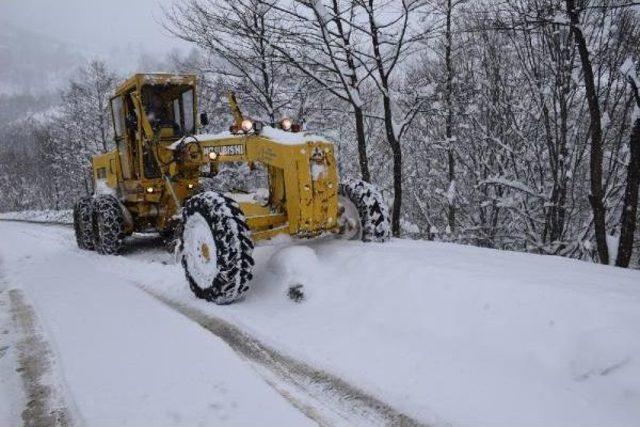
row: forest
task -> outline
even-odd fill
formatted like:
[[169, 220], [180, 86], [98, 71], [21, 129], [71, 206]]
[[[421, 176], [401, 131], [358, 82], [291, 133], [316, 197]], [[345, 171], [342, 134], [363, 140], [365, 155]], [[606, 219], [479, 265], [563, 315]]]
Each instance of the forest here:
[[[640, 180], [640, 1], [622, 0], [184, 0], [159, 12], [164, 30], [192, 45], [192, 51], [141, 59], [138, 70], [197, 74], [199, 110], [207, 112], [211, 121], [201, 132], [226, 131], [232, 120], [225, 95], [233, 90], [246, 114], [270, 124], [288, 116], [309, 131], [324, 134], [336, 143], [341, 175], [357, 177], [380, 186], [392, 212], [393, 236], [562, 256], [632, 268], [640, 266], [638, 191]], [[98, 57], [80, 65], [72, 78], [55, 97], [39, 98], [27, 95], [0, 95], [0, 212], [30, 209], [70, 209], [78, 197], [93, 193], [90, 158], [114, 148], [109, 98], [125, 74]], [[47, 104], [46, 112], [33, 115], [15, 115], [22, 105]]]

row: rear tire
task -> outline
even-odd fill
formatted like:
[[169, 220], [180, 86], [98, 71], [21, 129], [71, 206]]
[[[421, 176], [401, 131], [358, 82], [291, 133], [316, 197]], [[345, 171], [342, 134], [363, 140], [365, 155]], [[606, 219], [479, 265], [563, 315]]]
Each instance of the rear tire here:
[[[353, 179], [345, 179], [340, 186], [340, 195], [348, 200], [356, 208], [360, 222], [360, 237], [363, 242], [384, 242], [389, 240], [391, 235], [390, 218], [388, 209], [379, 190], [373, 185], [361, 180]], [[345, 211], [343, 206], [342, 212], [344, 215]]]
[[219, 304], [229, 304], [241, 298], [249, 289], [247, 282], [251, 281], [254, 262], [252, 255], [253, 245], [246, 219], [238, 204], [233, 200], [213, 191], [206, 191], [192, 197], [186, 202], [182, 211], [182, 226], [179, 248], [181, 262], [191, 289], [197, 297]]
[[83, 197], [77, 201], [73, 210], [74, 228], [77, 245], [80, 249], [89, 250], [95, 250], [95, 239], [92, 222], [93, 220], [93, 199], [90, 197]]
[[120, 252], [123, 246], [125, 237], [125, 217], [119, 202], [114, 196], [105, 195], [95, 197], [93, 207], [94, 212], [93, 221], [93, 227], [95, 239], [95, 247], [97, 251], [102, 254], [116, 254]]

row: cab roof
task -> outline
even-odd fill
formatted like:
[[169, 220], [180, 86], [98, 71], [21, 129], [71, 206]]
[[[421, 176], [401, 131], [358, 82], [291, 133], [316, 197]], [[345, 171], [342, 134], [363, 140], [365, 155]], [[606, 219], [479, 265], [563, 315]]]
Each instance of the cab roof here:
[[143, 86], [148, 84], [159, 85], [157, 84], [176, 85], [184, 85], [195, 86], [196, 76], [192, 74], [151, 73], [136, 73], [117, 86], [115, 94], [117, 96], [135, 89], [139, 89]]

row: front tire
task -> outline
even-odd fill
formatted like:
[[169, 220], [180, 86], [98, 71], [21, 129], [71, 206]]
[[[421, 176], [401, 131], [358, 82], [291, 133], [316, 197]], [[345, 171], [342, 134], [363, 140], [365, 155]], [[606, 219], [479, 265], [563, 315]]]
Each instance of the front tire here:
[[113, 196], [101, 195], [94, 198], [93, 211], [94, 209], [93, 227], [95, 239], [95, 249], [101, 254], [116, 254], [120, 252], [124, 243], [126, 227], [125, 224], [125, 217], [121, 206], [118, 200]]
[[233, 200], [213, 191], [206, 191], [190, 198], [185, 204], [182, 211], [182, 228], [179, 246], [181, 262], [191, 289], [197, 297], [219, 304], [229, 304], [241, 298], [249, 289], [247, 282], [251, 281], [254, 262], [252, 255], [253, 244], [245, 217], [237, 203]]
[[74, 228], [77, 245], [80, 249], [89, 250], [95, 250], [95, 239], [92, 222], [93, 220], [93, 199], [90, 197], [83, 197], [77, 201], [73, 210]]
[[373, 185], [361, 180], [353, 179], [345, 179], [340, 186], [340, 198], [346, 201], [340, 205], [340, 212], [339, 223], [348, 225], [354, 221], [359, 221], [359, 230], [348, 237], [356, 237], [365, 242], [384, 242], [389, 240], [391, 235], [390, 218], [388, 209], [379, 190]]

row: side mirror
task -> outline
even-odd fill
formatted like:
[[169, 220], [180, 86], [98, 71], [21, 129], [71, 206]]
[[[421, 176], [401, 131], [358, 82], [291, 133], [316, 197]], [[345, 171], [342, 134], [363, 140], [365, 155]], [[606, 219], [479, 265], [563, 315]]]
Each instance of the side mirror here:
[[206, 126], [210, 123], [209, 122], [208, 116], [206, 112], [202, 112], [201, 114], [200, 112], [200, 122], [202, 126]]

